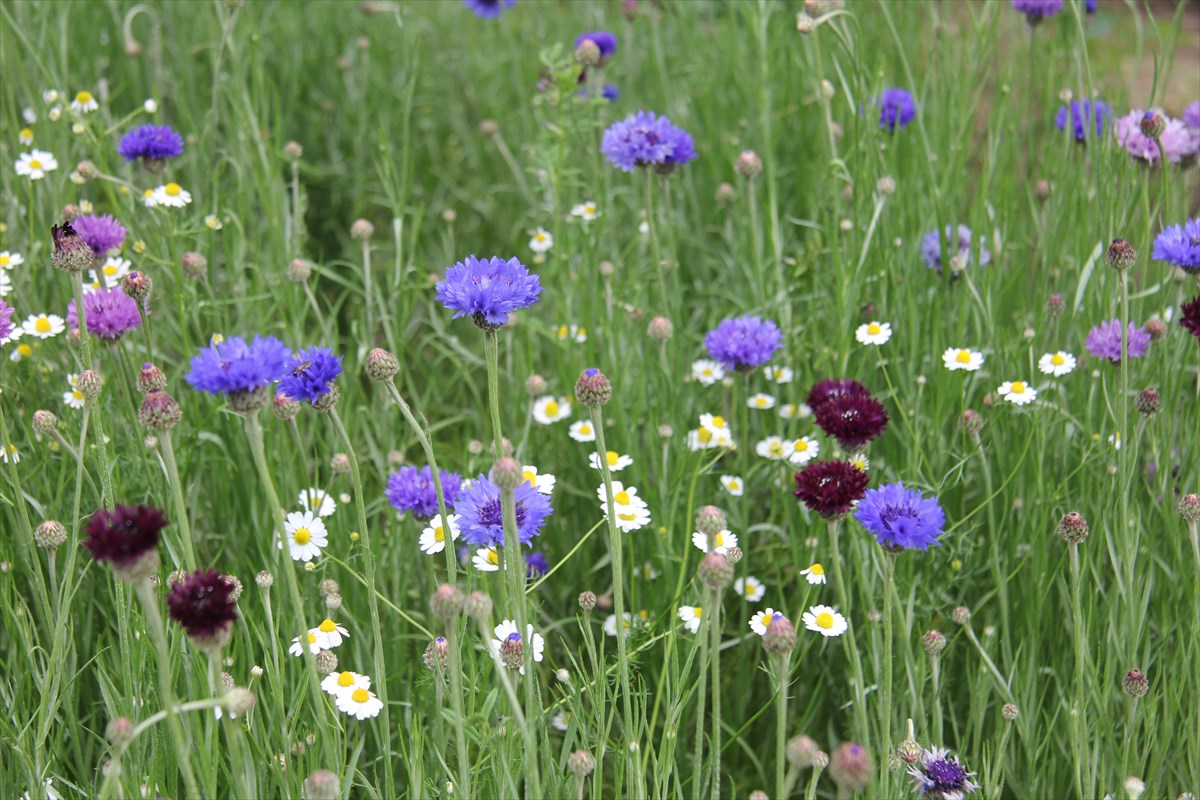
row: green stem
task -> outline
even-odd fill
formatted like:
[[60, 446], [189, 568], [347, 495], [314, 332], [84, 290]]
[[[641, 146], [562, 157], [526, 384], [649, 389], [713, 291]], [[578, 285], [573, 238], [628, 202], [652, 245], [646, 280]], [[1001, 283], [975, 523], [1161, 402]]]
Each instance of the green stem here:
[[786, 755], [789, 661], [786, 655], [781, 654], [774, 657], [776, 682], [776, 741], [775, 764], [775, 797], [780, 800], [784, 800], [787, 796], [785, 789], [785, 777]]
[[190, 572], [197, 569], [198, 562], [196, 558], [186, 503], [183, 492], [170, 430], [163, 430], [160, 434], [159, 438], [172, 492], [172, 497], [175, 507], [176, 521], [180, 528], [186, 569]]
[[664, 266], [662, 262], [657, 235], [657, 229], [653, 199], [653, 174], [649, 168], [643, 168], [645, 189], [644, 193], [645, 201], [646, 220], [649, 230], [649, 235], [651, 243], [652, 270], [657, 274], [661, 295], [661, 307], [664, 312], [669, 312], [670, 307]]
[[1126, 585], [1131, 593], [1124, 599], [1126, 622], [1123, 640], [1125, 648], [1126, 663], [1133, 663], [1141, 627], [1135, 623], [1137, 613], [1132, 591], [1136, 577], [1134, 573], [1136, 550], [1134, 539], [1135, 533], [1131, 524], [1129, 508], [1129, 480], [1132, 470], [1131, 457], [1135, 448], [1131, 446], [1128, 424], [1129, 404], [1128, 346], [1130, 317], [1129, 311], [1128, 270], [1120, 270], [1121, 331], [1120, 387], [1118, 397], [1120, 420], [1118, 435], [1123, 441], [1123, 446], [1117, 451], [1120, 519], [1117, 527], [1122, 545]]
[[720, 674], [720, 641], [721, 637], [720, 616], [721, 589], [716, 589], [709, 592], [708, 604], [712, 610], [705, 609], [704, 614], [710, 618], [709, 625], [711, 641], [709, 654], [712, 686], [712, 732], [711, 736], [712, 770], [711, 800], [719, 800], [721, 783], [721, 697]]
[[849, 598], [844, 575], [849, 566], [840, 556], [839, 542], [842, 518], [828, 519], [831, 549], [835, 566], [834, 575], [837, 596], [841, 612], [846, 618], [850, 628], [845, 636], [840, 637], [845, 640], [850, 651], [850, 658], [854, 683], [854, 700], [855, 738], [869, 747], [869, 731], [865, 698], [865, 682], [861, 659], [854, 631], [855, 625], [851, 620]]
[[[450, 674], [451, 688], [451, 699], [455, 714], [454, 727], [456, 739], [459, 773], [458, 790], [463, 798], [472, 797], [470, 789], [470, 766], [466, 734], [466, 718], [463, 699], [463, 687], [458, 636], [458, 623], [455, 619], [447, 627], [447, 636], [448, 666]], [[453, 549], [448, 545], [447, 550]]]
[[[882, 738], [881, 755], [891, 752], [894, 745], [891, 727], [892, 714], [893, 668], [893, 622], [894, 608], [893, 591], [895, 570], [897, 555], [888, 551], [885, 555], [885, 591], [883, 619], [884, 636], [882, 690], [880, 706], [880, 726]], [[885, 768], [879, 771], [881, 782], [881, 794], [888, 797], [890, 770]]]
[[[113, 493], [112, 480], [103, 423], [103, 415], [98, 413], [99, 405], [98, 397], [88, 397], [85, 404], [91, 413], [92, 421], [96, 428], [98, 442], [96, 446], [97, 457], [100, 463], [102, 494], [102, 506], [111, 509], [115, 501]], [[83, 299], [82, 276], [81, 272], [73, 272], [72, 278], [80, 338], [80, 348], [82, 363], [85, 370], [93, 370], [91, 337], [87, 330], [86, 317], [86, 310]]]
[[1082, 608], [1081, 575], [1077, 543], [1069, 543], [1072, 609], [1072, 628], [1075, 656], [1073, 713], [1071, 717], [1071, 728], [1075, 761], [1075, 794], [1080, 797], [1085, 796], [1087, 782], [1084, 775], [1086, 767], [1085, 717], [1084, 713], [1085, 693], [1084, 673], [1085, 669], [1085, 651]]
[[369, 240], [365, 239], [362, 242], [362, 254], [364, 277], [363, 291], [367, 322], [367, 340], [369, 344], [374, 342], [375, 328], [373, 307], [374, 303], [372, 283], [372, 271]]
[[504, 535], [505, 583], [509, 607], [523, 642], [522, 655], [525, 673], [526, 701], [520, 723], [525, 750], [523, 757], [527, 776], [527, 793], [532, 797], [541, 797], [540, 777], [537, 750], [538, 739], [531, 720], [542, 718], [535, 708], [536, 692], [536, 680], [534, 670], [532, 637], [528, 635], [530, 623], [524, 587], [526, 568], [517, 526], [514, 490], [510, 488], [502, 488], [500, 492]]
[[940, 689], [940, 669], [939, 656], [935, 654], [930, 656], [931, 672], [931, 682], [933, 694], [934, 717], [933, 722], [933, 737], [936, 742], [943, 742], [943, 718], [942, 701]]
[[[247, 798], [256, 797], [258, 793], [254, 776], [254, 766], [252, 761], [247, 758], [244, 747], [242, 728], [229, 712], [225, 712], [222, 721], [230, 751], [230, 763], [229, 768], [237, 783], [238, 795]], [[209, 652], [211, 672], [213, 676], [219, 676], [222, 670], [221, 655], [217, 649]], [[223, 699], [223, 693], [217, 691], [219, 685], [214, 681], [214, 694], [217, 699]]]
[[488, 383], [490, 412], [493, 431], [494, 453], [494, 458], [498, 459], [504, 456], [502, 444], [502, 432], [500, 419], [498, 378], [499, 372], [499, 358], [498, 337], [495, 330], [486, 330], [484, 344]]
[[707, 664], [709, 643], [708, 629], [711, 624], [707, 611], [703, 611], [702, 624], [703, 630], [700, 631], [697, 700], [696, 724], [692, 783], [694, 797], [699, 800], [704, 797], [704, 788], [702, 779], [705, 726], [705, 717], [707, 697], [707, 679], [705, 673], [705, 665]]

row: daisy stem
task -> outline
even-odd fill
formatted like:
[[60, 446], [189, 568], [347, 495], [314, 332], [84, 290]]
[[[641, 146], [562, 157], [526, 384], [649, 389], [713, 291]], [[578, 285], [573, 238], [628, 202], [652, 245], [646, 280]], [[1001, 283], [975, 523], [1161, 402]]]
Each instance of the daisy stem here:
[[[706, 630], [711, 624], [710, 615], [703, 615], [702, 624], [705, 630], [700, 631], [698, 683], [697, 694], [697, 710], [692, 783], [694, 791], [694, 797], [699, 800], [704, 796], [701, 777], [703, 772], [704, 730], [707, 693], [707, 681], [703, 668], [707, 664], [709, 641]], [[706, 599], [706, 604], [711, 605], [710, 597]], [[619, 615], [618, 620], [623, 618]]]
[[148, 579], [140, 579], [134, 583], [134, 588], [145, 613], [147, 632], [154, 644], [157, 654], [160, 697], [165, 707], [167, 724], [180, 771], [183, 777], [187, 797], [201, 797], [191, 763], [189, 747], [183, 727], [178, 716], [179, 708], [170, 682], [170, 653], [155, 591]]
[[[891, 724], [892, 717], [891, 710], [893, 683], [893, 624], [894, 608], [893, 589], [897, 554], [885, 552], [885, 590], [883, 621], [884, 634], [882, 692], [880, 707], [880, 724], [882, 739], [881, 754], [885, 752], [890, 753], [893, 747]], [[888, 797], [890, 770], [880, 769], [881, 796]]]
[[186, 569], [190, 572], [197, 570], [197, 561], [194, 549], [194, 544], [187, 511], [187, 506], [182, 488], [170, 430], [163, 430], [159, 436], [164, 462], [166, 466], [175, 509], [176, 520], [180, 529]]
[[[854, 702], [855, 738], [864, 743], [870, 740], [865, 699], [865, 682], [861, 659], [853, 630], [848, 630], [848, 635], [844, 636], [850, 651], [850, 660], [853, 673], [855, 698]], [[828, 519], [828, 524], [833, 561], [836, 565], [834, 573], [839, 606], [850, 627], [854, 627], [851, 618], [847, 587], [843, 575], [849, 564], [840, 557], [839, 543], [842, 521], [841, 517]]]
[[[92, 413], [93, 423], [96, 429], [98, 443], [96, 449], [97, 455], [100, 465], [102, 492], [102, 507], [112, 509], [114, 500], [107, 447], [102, 414]], [[78, 328], [80, 333], [80, 350], [82, 363], [85, 370], [92, 370], [92, 358], [91, 339], [86, 322], [86, 311], [83, 300], [82, 277], [81, 272], [72, 272], [73, 290], [77, 313]], [[98, 410], [98, 397], [86, 398], [86, 406], [93, 412]]]
[[458, 626], [457, 620], [452, 620], [446, 629], [448, 663], [451, 685], [451, 699], [455, 714], [454, 724], [459, 770], [459, 780], [458, 789], [462, 797], [471, 797], [470, 776], [470, 767], [465, 726], [466, 718], [463, 701], [463, 689], [459, 647]]
[[712, 728], [711, 741], [712, 763], [712, 779], [711, 794], [712, 800], [719, 800], [721, 781], [720, 765], [721, 759], [721, 698], [720, 675], [720, 640], [721, 636], [720, 615], [721, 589], [717, 589], [709, 591], [708, 604], [711, 612], [706, 609], [704, 613], [710, 617], [709, 629], [711, 641], [709, 654], [712, 686]]
[[369, 239], [362, 239], [362, 254], [364, 281], [363, 286], [364, 302], [367, 320], [367, 340], [369, 344], [374, 342], [375, 328], [373, 305], [372, 271]]
[[530, 721], [542, 717], [535, 707], [534, 648], [532, 637], [529, 633], [530, 620], [523, 586], [526, 569], [517, 523], [514, 489], [503, 487], [500, 491], [504, 535], [505, 581], [510, 609], [523, 644], [522, 655], [526, 678], [525, 683], [526, 692], [525, 711], [520, 723], [525, 747], [524, 761], [527, 772], [526, 793], [532, 797], [541, 797], [540, 780], [537, 757], [537, 735]]
[[375, 580], [375, 555], [371, 545], [369, 530], [365, 507], [363, 486], [355, 447], [335, 407], [330, 407], [327, 413], [345, 447], [350, 464], [358, 526], [362, 537], [372, 634], [373, 638], [373, 668], [376, 680], [374, 685], [382, 705], [381, 716], [381, 730], [385, 745], [383, 763], [385, 795], [394, 792], [391, 750], [391, 731], [383, 641]]
[[[239, 796], [249, 798], [258, 796], [254, 776], [255, 772], [253, 762], [247, 759], [243, 744], [243, 727], [235, 720], [230, 712], [226, 709], [222, 721], [230, 751], [230, 770], [238, 784], [237, 788]], [[211, 672], [216, 679], [213, 683], [215, 697], [223, 700], [223, 692], [219, 691], [220, 687], [219, 678], [223, 668], [220, 651], [214, 650], [209, 653]]]
[[779, 654], [773, 657], [776, 681], [776, 741], [775, 764], [775, 797], [783, 799], [788, 796], [785, 786], [785, 776], [787, 729], [788, 684], [789, 672], [789, 658], [783, 654]]
[[1085, 690], [1084, 674], [1085, 670], [1085, 650], [1083, 624], [1081, 586], [1081, 576], [1077, 543], [1069, 543], [1072, 609], [1072, 630], [1075, 656], [1073, 713], [1071, 717], [1071, 729], [1075, 762], [1075, 794], [1081, 797], [1085, 796], [1087, 783], [1084, 777], [1087, 759], [1086, 754], [1084, 706]]
[[1004, 762], [1006, 746], [1012, 730], [1012, 721], [1006, 719], [1004, 729], [999, 744], [997, 748], [994, 762], [996, 773], [987, 796], [991, 798], [1000, 798], [1004, 784]]

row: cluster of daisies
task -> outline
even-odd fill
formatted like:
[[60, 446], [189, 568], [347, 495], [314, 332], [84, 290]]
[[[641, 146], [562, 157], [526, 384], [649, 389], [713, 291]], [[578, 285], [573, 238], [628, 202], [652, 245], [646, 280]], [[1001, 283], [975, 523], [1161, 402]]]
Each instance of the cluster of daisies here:
[[313, 487], [300, 492], [298, 499], [299, 509], [288, 513], [285, 519], [284, 527], [289, 555], [293, 560], [311, 564], [329, 544], [328, 531], [325, 520], [335, 513], [337, 505], [333, 498], [322, 489]]
[[[341, 712], [358, 720], [363, 720], [376, 717], [383, 708], [383, 703], [371, 689], [371, 678], [367, 675], [351, 671], [332, 669], [325, 665], [323, 671], [328, 670], [320, 685], [323, 691], [333, 699], [335, 707]], [[348, 629], [327, 617], [318, 626], [307, 631], [304, 636], [305, 644], [301, 644], [300, 637], [294, 638], [288, 652], [294, 656], [303, 656], [305, 648], [315, 657], [339, 647], [349, 636]], [[323, 586], [322, 590], [327, 596], [336, 591], [336, 586]], [[336, 665], [336, 659], [325, 657], [326, 663]]]

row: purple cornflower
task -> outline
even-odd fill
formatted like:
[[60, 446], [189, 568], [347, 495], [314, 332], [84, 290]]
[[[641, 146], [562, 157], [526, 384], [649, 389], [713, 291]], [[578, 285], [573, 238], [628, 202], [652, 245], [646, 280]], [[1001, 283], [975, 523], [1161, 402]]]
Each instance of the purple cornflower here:
[[[1123, 147], [1135, 158], [1154, 165], [1159, 159], [1158, 143], [1141, 132], [1141, 122], [1148, 112], [1136, 108], [1129, 115], [1115, 119], [1114, 130], [1117, 141]], [[1166, 126], [1159, 137], [1167, 162], [1178, 163], [1182, 160], [1200, 153], [1200, 128], [1192, 128], [1179, 119], [1165, 118]]]
[[186, 630], [189, 636], [195, 639], [211, 639], [222, 636], [228, 632], [236, 618], [236, 603], [232, 594], [234, 585], [228, 577], [211, 568], [207, 570], [197, 570], [172, 586], [166, 597], [166, 602], [169, 616]]
[[1085, 14], [1093, 14], [1097, 12], [1098, 6], [1098, 0], [1085, 0]]
[[1181, 114], [1181, 118], [1185, 125], [1193, 129], [1200, 130], [1200, 99], [1188, 105]]
[[[611, 84], [604, 84], [599, 95], [603, 98], [611, 102], [615, 102], [619, 96], [619, 91], [617, 87]], [[589, 97], [588, 88], [583, 88], [579, 90], [579, 96], [585, 100]]]
[[549, 571], [550, 565], [548, 560], [542, 551], [532, 551], [526, 558], [527, 578], [531, 579], [541, 576]]
[[[1085, 347], [1092, 356], [1109, 360], [1117, 364], [1121, 361], [1122, 339], [1122, 325], [1119, 319], [1099, 323], [1090, 331], [1085, 342]], [[1150, 341], [1150, 335], [1144, 328], [1136, 327], [1131, 321], [1127, 326], [1127, 345], [1129, 358], [1141, 358], [1147, 351]]]
[[826, 518], [838, 518], [846, 513], [862, 498], [868, 482], [868, 474], [850, 463], [841, 461], [820, 461], [811, 463], [795, 476], [796, 488], [793, 494], [811, 510]]
[[2, 345], [15, 328], [10, 320], [15, 310], [2, 299], [0, 299], [0, 345]]
[[1152, 252], [1152, 258], [1157, 261], [1165, 261], [1192, 274], [1200, 274], [1200, 218], [1194, 218], [1181, 225], [1171, 226], [1163, 229], [1155, 239]]
[[[927, 267], [941, 273], [943, 265], [941, 254], [941, 243], [938, 231], [934, 230], [926, 234], [921, 244], [921, 257]], [[965, 225], [959, 224], [957, 228], [957, 238], [954, 229], [948, 225], [945, 230], [946, 240], [953, 245], [957, 240], [957, 254], [962, 257], [964, 268], [970, 265], [971, 256], [972, 230]], [[987, 265], [990, 261], [990, 254], [987, 248], [987, 236], [981, 236], [979, 244], [980, 252], [980, 266]]]
[[1180, 325], [1200, 341], [1200, 295], [1197, 296], [1181, 306], [1181, 310]]
[[736, 318], [726, 319], [706, 335], [704, 343], [711, 358], [722, 363], [726, 368], [739, 371], [748, 371], [768, 362], [779, 348], [782, 340], [782, 334], [774, 322], [755, 316], [748, 315]]
[[[438, 514], [438, 506], [437, 497], [431, 469], [428, 465], [419, 469], [414, 466], [404, 466], [389, 476], [386, 493], [386, 499], [394, 508], [402, 513], [410, 511], [415, 518], [430, 519]], [[439, 475], [445, 502], [449, 505], [453, 505], [461, 490], [462, 477], [456, 473], [440, 470]]]
[[1064, 0], [1011, 0], [1011, 4], [1014, 9], [1026, 15], [1027, 22], [1031, 25], [1036, 25], [1044, 18], [1058, 14], [1063, 8]]
[[[500, 490], [490, 479], [480, 474], [461, 494], [454, 503], [454, 512], [460, 516], [459, 525], [465, 542], [481, 547], [487, 547], [503, 544], [504, 540], [501, 507]], [[514, 491], [516, 518], [520, 543], [529, 544], [534, 536], [538, 536], [546, 518], [553, 512], [548, 496], [541, 494], [527, 482], [522, 482]]]
[[810, 409], [814, 410], [833, 398], [848, 395], [870, 395], [869, 391], [863, 384], [851, 379], [824, 379], [814, 384], [806, 398], [806, 402]]
[[471, 255], [463, 262], [458, 262], [447, 269], [444, 280], [436, 284], [437, 298], [448, 309], [454, 311], [453, 319], [469, 315], [477, 326], [485, 330], [494, 330], [506, 324], [510, 313], [528, 307], [538, 301], [542, 290], [538, 275], [531, 273], [516, 257], [506, 261], [495, 256], [482, 261]]
[[474, 13], [478, 17], [487, 19], [496, 18], [502, 14], [504, 10], [511, 8], [515, 5], [516, 0], [463, 0], [463, 5]]
[[606, 31], [593, 31], [581, 34], [574, 40], [574, 49], [577, 50], [582, 45], [584, 41], [590, 40], [596, 45], [600, 52], [602, 62], [612, 56], [615, 52], [618, 41], [615, 35]]
[[880, 545], [892, 550], [920, 549], [925, 550], [932, 545], [938, 545], [937, 539], [942, 533], [942, 527], [945, 523], [944, 512], [935, 497], [924, 498], [920, 490], [908, 489], [900, 482], [867, 491], [855, 510], [854, 517], [875, 536]]
[[887, 428], [888, 414], [881, 403], [869, 395], [852, 394], [833, 397], [813, 408], [814, 418], [818, 426], [828, 435], [836, 438], [843, 448], [852, 451], [857, 450], [881, 434]]
[[121, 140], [118, 146], [118, 152], [129, 163], [141, 159], [148, 168], [158, 171], [166, 160], [181, 155], [184, 150], [184, 141], [181, 135], [168, 125], [145, 124], [127, 133]]
[[601, 151], [612, 165], [625, 172], [632, 172], [637, 167], [653, 167], [661, 173], [668, 174], [678, 165], [685, 164], [697, 157], [692, 138], [687, 132], [672, 124], [667, 117], [644, 111], [640, 111], [623, 120], [615, 123], [606, 130], [602, 138]]
[[[84, 295], [87, 332], [107, 342], [116, 342], [126, 333], [141, 326], [141, 318], [136, 300], [129, 297], [119, 288], [95, 290]], [[68, 329], [80, 327], [75, 300], [68, 303], [66, 320]]]
[[249, 392], [266, 386], [279, 379], [286, 373], [289, 356], [288, 348], [276, 338], [256, 336], [250, 344], [243, 337], [232, 337], [219, 343], [215, 342], [192, 358], [190, 364], [191, 370], [185, 378], [195, 390], [209, 393], [213, 395]]
[[333, 381], [342, 373], [342, 357], [334, 355], [328, 347], [314, 346], [298, 353], [288, 365], [289, 371], [279, 383], [278, 390], [294, 400], [307, 399], [311, 405], [316, 405], [319, 399], [329, 393], [333, 388]]
[[161, 530], [169, 524], [162, 510], [147, 505], [131, 506], [118, 505], [111, 511], [104, 509], [97, 510], [91, 517], [85, 529], [86, 539], [83, 543], [95, 560], [109, 562], [118, 567], [131, 565], [156, 548]]
[[1103, 136], [1112, 117], [1111, 107], [1102, 100], [1074, 100], [1068, 105], [1061, 105], [1055, 118], [1055, 125], [1058, 130], [1072, 132], [1077, 142], [1084, 144], [1093, 130], [1097, 138]]
[[976, 773], [967, 771], [955, 756], [945, 749], [935, 747], [928, 750], [924, 750], [917, 765], [910, 767], [908, 773], [914, 780], [914, 788], [916, 792], [929, 800], [963, 800], [966, 794], [973, 792], [980, 787], [969, 779]]
[[124, 241], [126, 234], [126, 229], [111, 215], [98, 216], [94, 215], [81, 215], [71, 221], [70, 225], [91, 249], [96, 257], [106, 256], [110, 251], [119, 248]]
[[907, 126], [915, 118], [916, 107], [912, 94], [901, 88], [893, 87], [884, 90], [876, 100], [875, 104], [879, 109], [879, 122], [880, 128], [892, 133]]

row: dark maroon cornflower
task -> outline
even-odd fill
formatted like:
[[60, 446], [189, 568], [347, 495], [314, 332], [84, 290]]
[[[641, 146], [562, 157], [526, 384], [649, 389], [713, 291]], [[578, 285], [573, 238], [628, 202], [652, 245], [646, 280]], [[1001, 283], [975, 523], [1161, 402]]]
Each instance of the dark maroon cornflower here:
[[855, 502], [863, 498], [868, 481], [867, 473], [847, 462], [837, 461], [818, 461], [810, 464], [795, 476], [797, 488], [794, 493], [808, 508], [827, 518], [837, 518], [847, 513]]
[[1180, 325], [1195, 337], [1200, 340], [1200, 295], [1198, 295], [1190, 301], [1181, 306], [1181, 314]]
[[100, 509], [93, 514], [85, 529], [86, 539], [83, 544], [97, 561], [108, 561], [116, 571], [133, 569], [145, 560], [149, 553], [155, 553], [160, 533], [168, 524], [163, 512], [151, 506], [118, 506], [114, 510]]
[[836, 438], [841, 445], [848, 450], [856, 450], [881, 434], [887, 428], [888, 414], [881, 403], [868, 395], [853, 394], [835, 397], [814, 408], [814, 417], [817, 424], [826, 434]]
[[821, 405], [832, 398], [847, 395], [860, 395], [869, 396], [869, 391], [863, 384], [851, 379], [828, 379], [815, 382], [807, 397], [806, 403], [814, 412]]
[[204, 570], [198, 569], [182, 581], [173, 585], [166, 598], [169, 616], [183, 627], [193, 640], [201, 640], [206, 644], [218, 642], [228, 633], [236, 616], [236, 604], [232, 595], [234, 583], [215, 569]]

